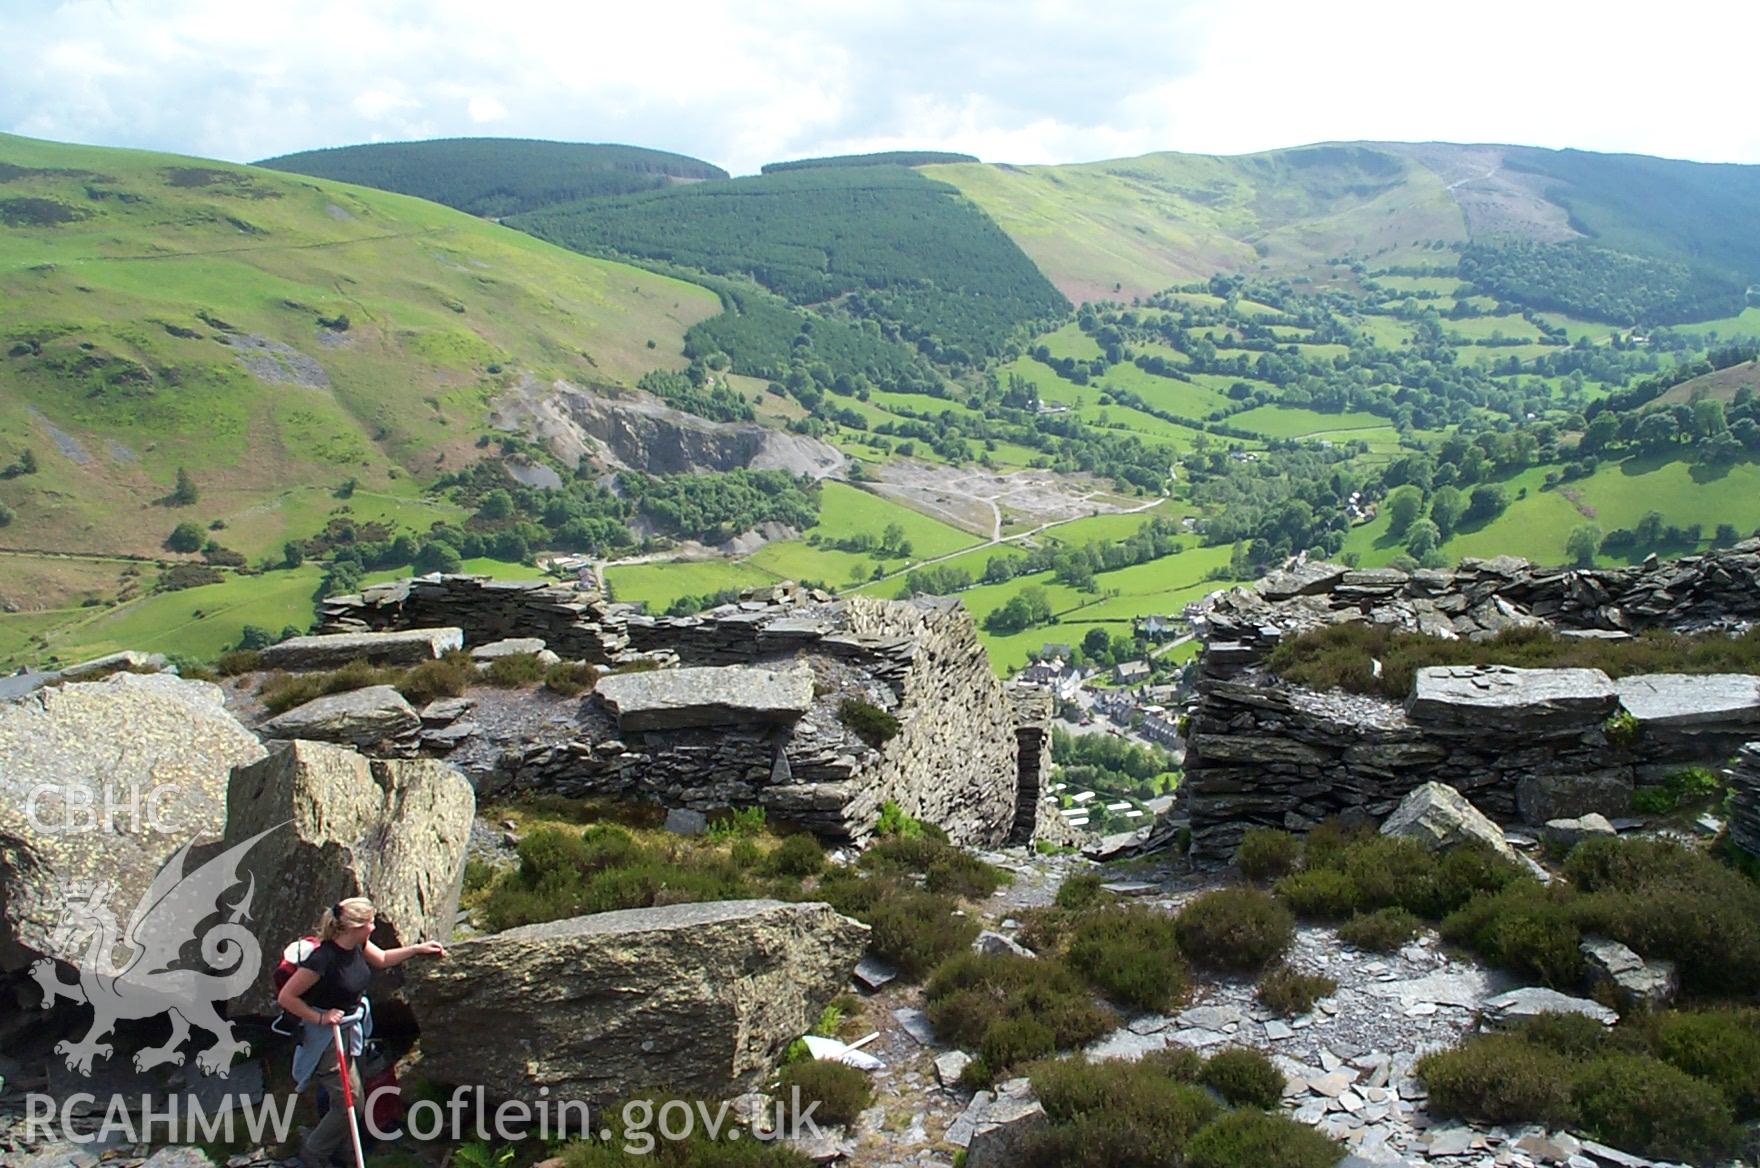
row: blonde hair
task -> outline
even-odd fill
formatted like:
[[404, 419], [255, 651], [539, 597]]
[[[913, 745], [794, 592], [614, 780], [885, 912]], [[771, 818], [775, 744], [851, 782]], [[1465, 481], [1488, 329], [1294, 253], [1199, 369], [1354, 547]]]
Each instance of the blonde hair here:
[[342, 899], [325, 911], [321, 919], [318, 933], [320, 942], [331, 941], [339, 931], [365, 924], [375, 918], [375, 907], [369, 898], [358, 896]]

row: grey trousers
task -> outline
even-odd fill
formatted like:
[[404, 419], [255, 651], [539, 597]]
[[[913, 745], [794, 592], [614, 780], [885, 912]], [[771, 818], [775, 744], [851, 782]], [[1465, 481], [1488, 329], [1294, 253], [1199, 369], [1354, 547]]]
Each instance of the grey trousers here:
[[[300, 1157], [306, 1168], [327, 1168], [338, 1162], [353, 1164], [353, 1150], [350, 1140], [340, 1074], [335, 1064], [333, 1050], [329, 1065], [312, 1076], [312, 1084], [322, 1084], [327, 1091], [330, 1107], [302, 1144]], [[358, 1123], [365, 1124], [360, 1110], [363, 1102], [361, 1082], [357, 1062], [351, 1058], [348, 1064], [350, 1083]]]

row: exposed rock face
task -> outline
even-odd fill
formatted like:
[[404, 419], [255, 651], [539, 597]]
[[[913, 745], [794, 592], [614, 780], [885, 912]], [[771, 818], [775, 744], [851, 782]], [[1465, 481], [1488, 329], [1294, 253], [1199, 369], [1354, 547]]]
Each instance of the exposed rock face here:
[[823, 441], [751, 423], [719, 423], [669, 407], [648, 393], [626, 392], [613, 396], [602, 391], [588, 392], [561, 380], [546, 388], [527, 382], [496, 399], [491, 423], [506, 429], [521, 429], [546, 442], [554, 454], [575, 466], [588, 455], [608, 464], [659, 474], [725, 471], [737, 468], [778, 469], [819, 478], [842, 469], [846, 457]]
[[633, 732], [707, 726], [792, 723], [807, 713], [813, 700], [813, 676], [808, 670], [777, 670], [739, 666], [660, 670], [608, 676], [597, 684], [597, 694], [615, 713], [620, 731]]
[[99, 681], [69, 683], [0, 704], [0, 968], [18, 969], [36, 954], [52, 953], [49, 936], [59, 923], [58, 893], [68, 884], [105, 882], [113, 889], [110, 909], [125, 922], [160, 868], [182, 845], [218, 838], [224, 823], [226, 782], [233, 766], [262, 758], [263, 746], [223, 706], [220, 687], [168, 675], [119, 673]]
[[[684, 665], [680, 670], [608, 675], [570, 717], [492, 753], [464, 748], [480, 790], [543, 789], [569, 795], [618, 794], [701, 811], [750, 805], [831, 838], [861, 840], [870, 835], [884, 801], [943, 827], [956, 842], [991, 846], [1033, 829], [1022, 817], [1044, 820], [1042, 791], [1023, 796], [1021, 787], [1043, 777], [1046, 710], [1018, 706], [991, 670], [969, 614], [954, 601], [890, 602], [860, 596], [837, 601], [824, 593], [783, 584], [691, 618], [653, 618], [587, 590], [534, 582], [508, 584], [455, 576], [410, 580], [323, 602], [324, 627], [338, 629], [445, 623], [463, 627], [468, 644], [532, 635], [570, 659], [607, 663], [642, 659]], [[838, 711], [852, 697], [897, 717], [901, 728], [893, 738], [873, 745], [843, 724]], [[1023, 745], [1040, 753], [1025, 773], [1019, 764]], [[751, 681], [783, 689], [745, 692]], [[715, 673], [713, 666], [741, 667], [743, 672]]]
[[265, 648], [259, 652], [259, 661], [264, 669], [313, 670], [334, 669], [358, 659], [385, 665], [413, 665], [440, 657], [448, 650], [462, 648], [464, 632], [455, 626], [374, 633], [339, 633], [294, 637]]
[[661, 1084], [709, 1098], [727, 1098], [758, 1086], [788, 1042], [808, 1029], [824, 1005], [843, 990], [866, 942], [867, 928], [820, 904], [760, 900], [684, 904], [599, 914], [521, 928], [457, 943], [446, 960], [411, 966], [405, 992], [423, 1026], [423, 1073], [441, 1082], [480, 1084], [495, 1098], [536, 1100], [545, 1086], [553, 1097], [607, 1103], [629, 1091]]
[[386, 684], [323, 696], [289, 710], [265, 723], [262, 730], [266, 737], [278, 739], [300, 739], [347, 744], [363, 748], [377, 747], [418, 731], [422, 719], [396, 689]]
[[383, 948], [451, 936], [476, 798], [458, 770], [433, 760], [371, 760], [341, 746], [306, 741], [276, 742], [266, 757], [232, 772], [226, 798], [225, 837], [232, 844], [282, 823], [246, 855], [245, 869], [256, 882], [256, 933], [263, 941], [264, 974], [237, 1004], [247, 1010], [268, 1011], [268, 977], [284, 944], [313, 930], [324, 908], [349, 896], [372, 898], [377, 911], [373, 940]]
[[1430, 851], [1440, 851], [1466, 842], [1477, 842], [1510, 859], [1515, 856], [1502, 831], [1455, 789], [1440, 783], [1430, 781], [1408, 795], [1382, 824], [1380, 833], [1392, 837], [1414, 840]]
[[[1190, 818], [1193, 857], [1204, 863], [1226, 860], [1249, 824], [1304, 830], [1330, 816], [1369, 822], [1387, 816], [1407, 793], [1429, 781], [1452, 785], [1492, 820], [1532, 822], [1627, 814], [1635, 788], [1687, 764], [1718, 765], [1750, 738], [1760, 738], [1760, 677], [1648, 675], [1612, 681], [1598, 671], [1441, 666], [1419, 670], [1406, 703], [1336, 692], [1316, 694], [1285, 683], [1265, 670], [1264, 659], [1283, 637], [1338, 622], [1359, 620], [1444, 639], [1489, 637], [1506, 628], [1549, 625], [1562, 633], [1618, 639], [1650, 626], [1686, 631], [1737, 630], [1760, 618], [1760, 539], [1711, 555], [1612, 571], [1543, 570], [1518, 559], [1467, 560], [1458, 571], [1348, 571], [1336, 565], [1300, 562], [1254, 586], [1218, 592], [1187, 610], [1206, 645], [1198, 660], [1181, 808]], [[1731, 833], [1760, 850], [1760, 755], [1756, 755], [1752, 827], [1743, 827], [1740, 794]], [[1628, 699], [1637, 734], [1611, 734], [1608, 720]]]

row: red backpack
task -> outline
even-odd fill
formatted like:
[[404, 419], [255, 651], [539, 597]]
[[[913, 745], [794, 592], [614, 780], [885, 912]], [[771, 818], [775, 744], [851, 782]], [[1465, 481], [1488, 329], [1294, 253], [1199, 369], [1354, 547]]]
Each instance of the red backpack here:
[[[319, 943], [317, 936], [304, 936], [288, 944], [284, 949], [270, 977], [271, 992], [272, 998], [278, 998], [280, 992], [307, 957], [315, 950]], [[277, 1033], [290, 1036], [296, 1034], [298, 1018], [283, 1009], [270, 1027]]]

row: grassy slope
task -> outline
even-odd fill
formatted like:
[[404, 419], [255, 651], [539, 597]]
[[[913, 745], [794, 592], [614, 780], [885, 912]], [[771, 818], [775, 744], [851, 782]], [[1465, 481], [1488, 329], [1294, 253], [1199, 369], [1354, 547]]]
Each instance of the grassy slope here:
[[1760, 360], [1737, 365], [1689, 380], [1673, 387], [1654, 400], [1658, 404], [1671, 404], [1707, 398], [1730, 402], [1741, 388], [1745, 387], [1760, 394]]
[[[522, 375], [628, 385], [649, 367], [680, 365], [683, 330], [719, 308], [706, 290], [614, 263], [588, 259], [418, 199], [256, 169], [143, 152], [67, 146], [0, 134], [0, 200], [44, 200], [73, 221], [0, 229], [0, 455], [28, 445], [38, 455], [41, 473], [0, 483], [0, 498], [19, 513], [4, 540], [10, 546], [153, 554], [177, 520], [227, 521], [220, 540], [254, 557], [318, 526], [331, 507], [326, 489], [352, 476], [364, 487], [354, 513], [397, 511], [419, 528], [439, 517], [414, 500], [414, 482], [471, 459], [488, 398], [508, 379]], [[280, 381], [254, 376], [212, 320], [290, 347], [322, 373], [300, 385], [278, 359]], [[180, 465], [191, 470], [202, 496], [195, 506], [174, 511], [158, 506]], [[339, 313], [350, 318], [346, 333], [317, 324]], [[41, 353], [3, 354], [33, 340]]]
[[1431, 239], [1464, 239], [1463, 217], [1439, 179], [1422, 165], [1369, 147], [1319, 146], [1233, 157], [1165, 153], [1080, 165], [1021, 167], [968, 164], [924, 168], [925, 174], [954, 184], [994, 218], [1072, 301], [1142, 296], [1173, 284], [1206, 279], [1217, 271], [1300, 270], [1345, 253], [1365, 256]]

